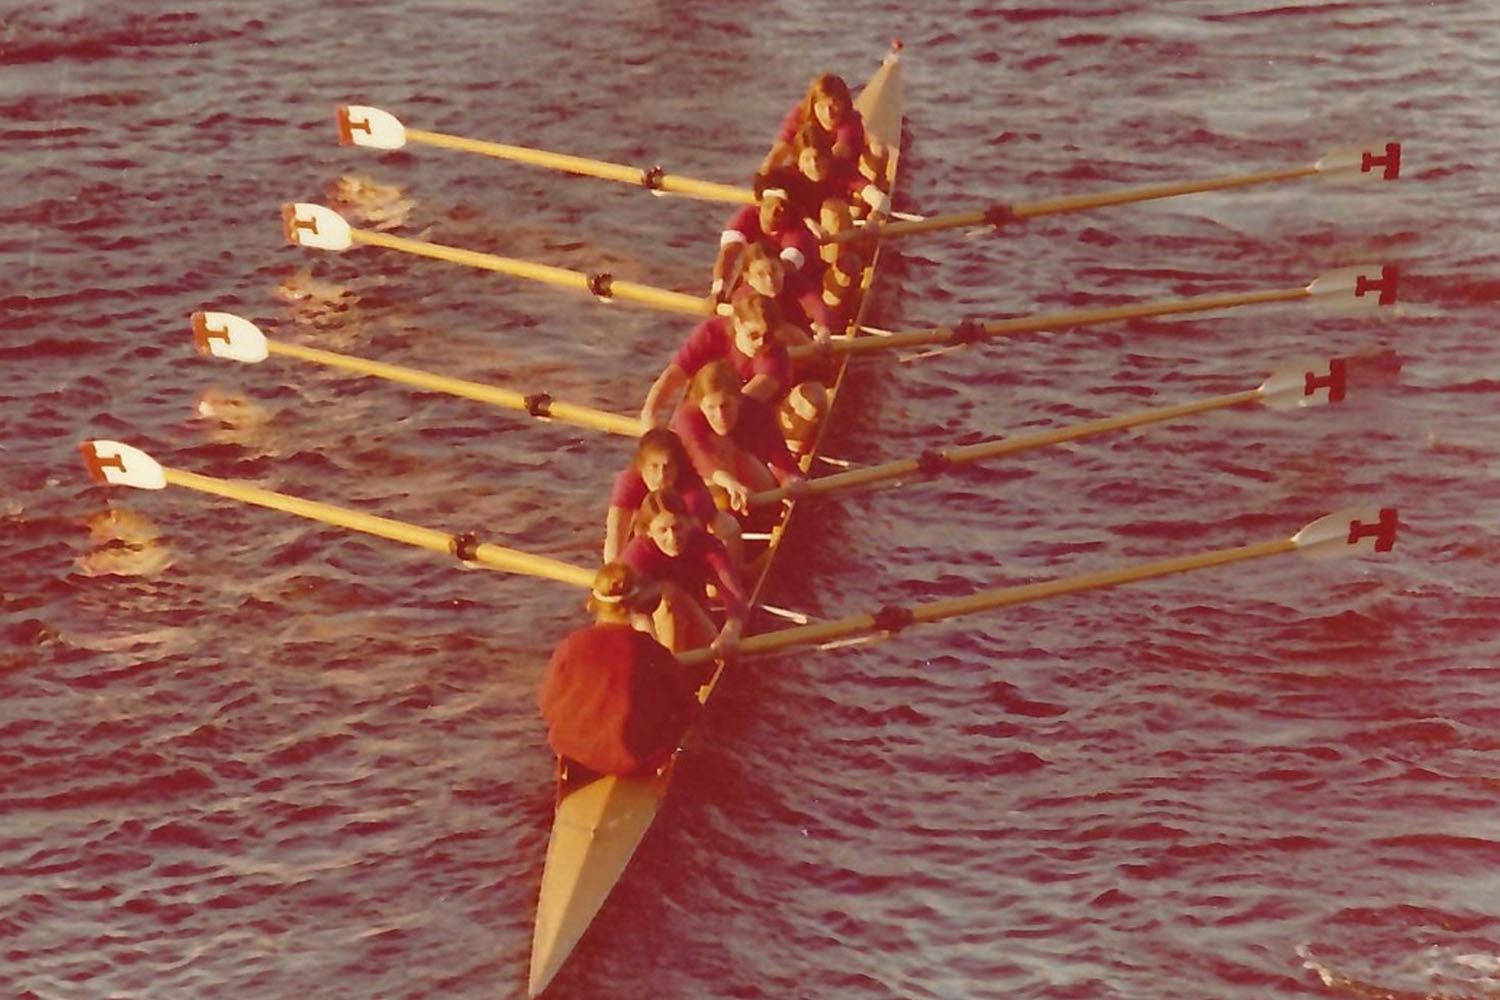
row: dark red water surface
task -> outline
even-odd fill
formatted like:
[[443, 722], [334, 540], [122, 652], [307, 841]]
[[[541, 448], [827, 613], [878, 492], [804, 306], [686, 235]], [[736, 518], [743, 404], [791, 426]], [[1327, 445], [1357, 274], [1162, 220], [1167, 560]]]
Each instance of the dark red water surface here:
[[1347, 263], [1400, 263], [1405, 304], [1381, 316], [1282, 305], [1015, 339], [919, 361], [862, 361], [831, 450], [856, 462], [1250, 388], [1290, 358], [1349, 356], [1350, 400], [1300, 413], [1239, 409], [1052, 450], [807, 511], [776, 601], [830, 615], [1280, 537], [1350, 503], [1399, 505], [1403, 535], [1389, 557], [1322, 564], [1284, 557], [915, 630], [890, 643], [748, 665], [726, 686], [653, 835], [551, 993], [559, 997], [1097, 998], [1500, 995], [1500, 708], [1495, 331], [1500, 14], [1489, 4], [1102, 3], [976, 10], [966, 4], [683, 4], [149, 3], [32, 3], [0, 15], [0, 135], [5, 186], [0, 259], [0, 996], [34, 998], [488, 998], [521, 994], [552, 795], [533, 689], [546, 652], [583, 614], [567, 586], [458, 569], [440, 557], [179, 490], [149, 494], [89, 485], [74, 448], [89, 436], [129, 440], [170, 464], [590, 563], [599, 545], [607, 483], [629, 446], [480, 406], [273, 359], [254, 369], [194, 357], [186, 319], [195, 308], [243, 312], [276, 337], [630, 412], [686, 329], [679, 319], [375, 250], [331, 256], [281, 245], [279, 203], [319, 199], [395, 232], [688, 290], [703, 289], [724, 209], [433, 149], [383, 155], [336, 146], [331, 109], [343, 101], [382, 105], [417, 126], [741, 181], [808, 77], [824, 69], [866, 77], [893, 34], [904, 37], [909, 131], [901, 205], [925, 212], [1298, 165], [1350, 144], [1401, 139], [1407, 161], [1396, 185], [1293, 184], [1036, 220], [1010, 233], [914, 238], [887, 259], [877, 319], [890, 328], [1298, 285]]

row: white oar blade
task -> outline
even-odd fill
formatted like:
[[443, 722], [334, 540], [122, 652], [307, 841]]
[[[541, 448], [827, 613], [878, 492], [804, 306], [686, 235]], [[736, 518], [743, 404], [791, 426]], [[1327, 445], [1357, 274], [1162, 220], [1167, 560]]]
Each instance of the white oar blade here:
[[385, 150], [402, 149], [406, 143], [406, 131], [400, 121], [389, 113], [374, 107], [354, 105], [344, 105], [337, 108], [337, 119], [340, 142], [344, 145], [354, 145]]
[[1359, 309], [1391, 305], [1397, 301], [1398, 273], [1395, 265], [1359, 265], [1332, 271], [1318, 278], [1305, 288], [1309, 294], [1338, 306]]
[[222, 312], [199, 311], [192, 314], [191, 320], [195, 344], [200, 353], [220, 358], [248, 363], [257, 363], [266, 359], [268, 352], [266, 337], [254, 323], [234, 314]]
[[167, 485], [163, 469], [151, 456], [132, 446], [113, 440], [94, 439], [80, 444], [81, 455], [92, 479], [98, 483], [128, 486], [141, 489], [160, 490]]
[[1342, 180], [1393, 180], [1399, 178], [1401, 162], [1401, 143], [1392, 141], [1330, 151], [1314, 165], [1321, 175]]
[[1399, 524], [1397, 509], [1393, 507], [1365, 507], [1347, 508], [1325, 516], [1307, 525], [1291, 539], [1302, 555], [1318, 560], [1334, 559], [1353, 554], [1386, 553], [1393, 547]]
[[331, 209], [311, 203], [290, 203], [283, 206], [282, 212], [285, 234], [289, 243], [323, 250], [341, 251], [347, 249], [353, 242], [351, 228], [345, 220]]
[[1288, 409], [1342, 402], [1346, 396], [1347, 366], [1343, 359], [1330, 359], [1310, 362], [1302, 365], [1290, 366], [1275, 371], [1258, 387], [1262, 403], [1271, 409]]

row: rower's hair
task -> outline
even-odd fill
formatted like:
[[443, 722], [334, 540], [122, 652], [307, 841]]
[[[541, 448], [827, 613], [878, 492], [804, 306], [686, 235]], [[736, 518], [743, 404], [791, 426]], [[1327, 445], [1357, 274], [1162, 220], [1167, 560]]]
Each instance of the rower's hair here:
[[838, 97], [847, 108], [853, 109], [853, 101], [847, 83], [838, 75], [827, 73], [814, 77], [802, 102], [803, 121], [815, 120], [814, 105], [821, 97]]
[[716, 359], [701, 366], [692, 378], [688, 388], [688, 398], [690, 403], [695, 406], [705, 397], [715, 392], [739, 394], [743, 384], [739, 375], [728, 361], [723, 359]]
[[666, 427], [654, 427], [640, 436], [632, 464], [637, 470], [649, 456], [663, 456], [668, 458], [678, 470], [678, 475], [691, 468], [690, 460], [678, 435]]
[[645, 536], [650, 522], [662, 513], [669, 513], [681, 518], [691, 518], [690, 513], [681, 495], [676, 489], [668, 487], [647, 494], [636, 513], [633, 523], [634, 533]]
[[757, 205], [764, 200], [765, 191], [775, 189], [786, 193], [786, 176], [777, 169], [772, 171], [757, 173], [753, 179], [752, 190]]
[[762, 325], [769, 333], [773, 333], [781, 325], [782, 319], [780, 308], [775, 300], [763, 295], [746, 285], [741, 285], [732, 299], [732, 317], [742, 322], [754, 322]]
[[746, 268], [752, 263], [768, 260], [773, 260], [780, 264], [780, 259], [772, 248], [763, 240], [756, 240], [746, 243], [740, 254], [741, 269]]
[[831, 136], [820, 127], [815, 121], [805, 120], [795, 133], [791, 143], [794, 157], [799, 156], [804, 149], [815, 148], [826, 160], [831, 160], [833, 152], [833, 145]]
[[618, 561], [605, 564], [596, 572], [585, 607], [588, 612], [597, 616], [603, 608], [619, 609], [628, 612], [650, 613], [660, 601], [660, 592], [653, 582], [638, 575], [634, 569], [626, 564]]
[[848, 200], [833, 195], [824, 198], [819, 207], [820, 224], [824, 215], [834, 215], [837, 219], [838, 225], [835, 231], [846, 230], [852, 226], [852, 220]]
[[846, 248], [838, 253], [825, 275], [835, 273], [857, 282], [863, 272], [863, 260], [861, 254], [854, 249]]

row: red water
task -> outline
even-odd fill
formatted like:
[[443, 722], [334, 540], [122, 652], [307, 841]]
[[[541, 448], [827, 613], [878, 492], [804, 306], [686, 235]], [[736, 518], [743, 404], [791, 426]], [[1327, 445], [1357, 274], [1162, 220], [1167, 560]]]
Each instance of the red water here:
[[1300, 285], [1346, 263], [1400, 263], [1404, 305], [1380, 316], [1285, 305], [1020, 338], [917, 361], [863, 360], [831, 450], [857, 462], [1250, 388], [1289, 359], [1350, 357], [1350, 399], [1337, 409], [1229, 411], [1035, 454], [810, 509], [774, 598], [828, 616], [1289, 535], [1320, 514], [1357, 502], [1400, 506], [1403, 533], [1387, 558], [1313, 564], [1288, 557], [996, 613], [871, 646], [748, 665], [727, 686], [638, 860], [550, 993], [559, 997], [1490, 997], [1500, 995], [1496, 518], [1495, 229], [1493, 114], [1500, 15], [1482, 3], [1269, 5], [1241, 2], [1010, 7], [852, 3], [827, 23], [801, 5], [566, 4], [501, 12], [480, 5], [251, 2], [186, 10], [154, 0], [102, 12], [80, 3], [29, 4], [0, 24], [6, 210], [0, 221], [0, 567], [0, 995], [30, 998], [487, 998], [521, 993], [551, 800], [533, 687], [547, 651], [583, 614], [567, 586], [461, 570], [427, 553], [174, 489], [154, 495], [89, 485], [73, 449], [85, 437], [123, 438], [174, 465], [589, 563], [597, 550], [608, 481], [629, 446], [483, 407], [274, 359], [254, 369], [194, 357], [186, 317], [197, 308], [237, 310], [280, 338], [630, 412], [686, 327], [676, 319], [382, 251], [329, 256], [280, 245], [279, 203], [332, 198], [344, 178], [394, 187], [342, 202], [350, 217], [400, 233], [688, 290], [702, 289], [724, 209], [436, 150], [383, 155], [335, 146], [331, 109], [344, 100], [381, 105], [416, 126], [742, 180], [807, 77], [826, 68], [864, 78], [893, 34], [904, 36], [909, 134], [901, 207], [924, 213], [1297, 165], [1353, 143], [1403, 141], [1401, 181], [1352, 188], [1312, 181], [1036, 220], [1009, 234], [914, 238], [888, 257], [877, 320], [892, 328]]

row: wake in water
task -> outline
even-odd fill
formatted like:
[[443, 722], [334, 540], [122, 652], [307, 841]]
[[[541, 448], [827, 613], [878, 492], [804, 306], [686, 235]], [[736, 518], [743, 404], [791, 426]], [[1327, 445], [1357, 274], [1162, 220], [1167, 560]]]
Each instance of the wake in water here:
[[1492, 934], [1496, 921], [1489, 917], [1467, 916], [1410, 906], [1380, 911], [1359, 909], [1343, 911], [1325, 931], [1326, 939], [1298, 945], [1297, 952], [1305, 968], [1315, 973], [1326, 987], [1342, 995], [1383, 1000], [1492, 1000], [1500, 996], [1500, 942]]

